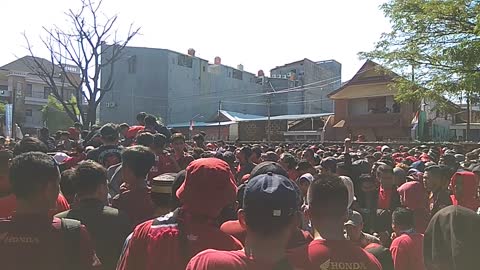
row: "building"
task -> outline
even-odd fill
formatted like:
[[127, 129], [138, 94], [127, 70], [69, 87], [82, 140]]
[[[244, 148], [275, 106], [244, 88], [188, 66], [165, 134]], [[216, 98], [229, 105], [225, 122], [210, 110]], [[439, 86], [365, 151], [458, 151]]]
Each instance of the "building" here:
[[[413, 138], [419, 138], [423, 140], [446, 141], [450, 136], [449, 128], [453, 121], [453, 115], [443, 113], [437, 110], [434, 102], [430, 101], [420, 105], [420, 101], [411, 103], [396, 103], [395, 98], [397, 90], [389, 86], [398, 75], [382, 67], [373, 61], [367, 60], [351, 80], [343, 84], [340, 88], [329, 95], [335, 104], [335, 114], [332, 128], [327, 133], [327, 140], [341, 140], [350, 136], [355, 138], [359, 135], [363, 135], [367, 141], [407, 141]], [[422, 110], [419, 114], [418, 125], [412, 125], [415, 116], [420, 110], [422, 105]], [[412, 137], [412, 128], [416, 135]]]
[[207, 122], [198, 122], [182, 123], [169, 125], [169, 127], [176, 131], [184, 134], [188, 134], [188, 139], [200, 132], [205, 132], [207, 140], [212, 141], [220, 139], [227, 141], [267, 141], [270, 137], [270, 141], [282, 142], [285, 141], [291, 142], [302, 141], [323, 141], [324, 137], [326, 124], [332, 116], [332, 113], [314, 114], [288, 115], [281, 115], [269, 117], [258, 115], [245, 114], [230, 111], [220, 110], [220, 116]]
[[291, 100], [288, 106], [295, 108], [287, 110], [309, 114], [333, 112], [334, 108], [333, 101], [328, 98], [329, 94], [340, 87], [341, 83], [341, 64], [335, 60], [331, 60], [315, 62], [305, 58], [305, 59], [280, 66], [270, 70], [271, 78], [279, 78], [288, 79], [295, 83], [295, 87], [301, 88], [301, 94], [297, 94], [296, 101]]
[[[113, 64], [113, 89], [106, 94], [100, 104], [99, 114], [100, 122], [126, 122], [132, 124], [136, 122], [135, 118], [136, 114], [143, 111], [162, 118], [165, 123], [175, 123], [188, 122], [193, 119], [209, 119], [218, 114], [219, 107], [225, 109], [262, 115], [266, 113], [266, 106], [250, 106], [245, 99], [239, 101], [229, 100], [233, 97], [250, 97], [265, 103], [265, 97], [261, 95], [262, 87], [258, 84], [255, 74], [244, 71], [242, 64], [234, 68], [222, 64], [220, 57], [216, 57], [213, 64], [209, 64], [207, 60], [197, 57], [194, 50], [190, 49], [187, 55], [165, 49], [130, 47], [125, 47], [122, 58]], [[112, 67], [107, 66], [102, 69], [102, 74], [110, 74]]]
[[[26, 56], [0, 67], [0, 102], [11, 104], [15, 101], [14, 112], [14, 122], [18, 124], [22, 129], [23, 133], [36, 134], [36, 131], [44, 126], [44, 122], [42, 110], [44, 106], [48, 104], [48, 97], [51, 92], [51, 88], [38, 76], [32, 70], [35, 64], [32, 56]], [[74, 93], [75, 89], [66, 83], [62, 93], [65, 100], [69, 100]], [[72, 71], [68, 76], [78, 76], [78, 69], [72, 66], [68, 69]], [[42, 65], [47, 67], [53, 64], [47, 60], [39, 58], [36, 59], [42, 61]], [[57, 85], [61, 85], [59, 76], [57, 83]]]

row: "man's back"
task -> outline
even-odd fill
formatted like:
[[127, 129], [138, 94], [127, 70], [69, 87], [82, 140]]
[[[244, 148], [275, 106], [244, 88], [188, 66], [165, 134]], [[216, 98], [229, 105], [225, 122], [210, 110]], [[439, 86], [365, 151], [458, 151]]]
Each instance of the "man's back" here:
[[390, 251], [391, 251], [395, 269], [398, 270], [421, 270], [425, 269], [424, 265], [423, 248], [423, 234], [415, 233], [410, 234], [404, 234], [394, 239], [390, 247]]
[[[238, 250], [242, 248], [241, 242], [222, 232], [217, 228], [211, 224], [192, 220], [184, 220], [189, 218], [177, 210], [162, 217], [148, 221], [137, 226], [133, 233], [127, 240], [118, 265], [117, 269], [122, 270], [127, 270], [166, 269], [177, 270], [184, 269], [190, 258], [200, 252], [209, 248], [221, 250]], [[180, 226], [179, 223], [185, 223]]]
[[294, 267], [302, 269], [318, 269], [322, 270], [335, 269], [349, 269], [372, 270], [378, 270], [382, 269], [380, 263], [376, 260], [374, 256], [368, 253], [364, 250], [348, 240], [314, 240], [309, 244], [299, 248], [289, 251], [289, 259]]
[[152, 218], [154, 213], [155, 207], [154, 203], [151, 199], [150, 188], [146, 187], [147, 188], [141, 188], [134, 190], [127, 190], [121, 193], [115, 197], [112, 201], [112, 206], [124, 212], [129, 216], [131, 223], [135, 226], [139, 224]]
[[96, 256], [88, 233], [84, 226], [79, 226], [77, 231], [68, 231], [62, 227], [62, 220], [56, 218], [52, 220], [43, 216], [26, 215], [22, 216], [14, 216], [12, 220], [4, 220], [0, 221], [0, 259], [2, 269], [16, 269], [20, 270], [35, 269], [47, 269], [51, 270], [72, 269], [94, 269], [101, 264]]
[[76, 205], [73, 209], [59, 214], [55, 217], [73, 219], [81, 221], [87, 228], [91, 236], [96, 248], [97, 254], [101, 261], [103, 269], [107, 270], [111, 269], [115, 269], [116, 264], [120, 255], [124, 240], [132, 230], [132, 226], [127, 215], [123, 212], [119, 212], [117, 209], [106, 206], [101, 202], [97, 200], [83, 200]]

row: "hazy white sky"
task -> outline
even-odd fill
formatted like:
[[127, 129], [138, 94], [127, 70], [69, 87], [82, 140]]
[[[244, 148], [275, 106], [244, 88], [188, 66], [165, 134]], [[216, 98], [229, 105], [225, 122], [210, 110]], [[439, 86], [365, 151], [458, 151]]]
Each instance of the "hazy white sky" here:
[[[389, 24], [377, 7], [387, 0], [244, 0], [240, 1], [222, 0], [137, 0], [133, 1], [115, 0], [104, 0], [104, 13], [109, 14], [118, 14], [121, 30], [127, 31], [130, 22], [142, 27], [141, 34], [133, 39], [130, 45], [143, 47], [164, 48], [185, 53], [190, 48], [195, 48], [197, 56], [213, 62], [214, 56], [221, 56], [223, 64], [235, 67], [239, 64], [244, 64], [245, 70], [255, 73], [261, 68], [267, 72], [276, 66], [306, 58], [316, 61], [331, 59], [335, 59], [343, 64], [343, 80], [349, 80], [362, 64], [357, 55], [359, 51], [371, 50], [381, 33], [389, 30]], [[18, 0], [12, 1], [2, 0], [0, 22], [2, 26], [2, 37], [0, 43], [0, 66], [27, 54], [22, 34], [23, 30], [34, 39], [40, 35], [43, 26], [60, 25], [65, 24], [64, 11], [70, 8], [77, 8], [79, 0]], [[42, 57], [42, 44], [37, 41], [33, 44]]]

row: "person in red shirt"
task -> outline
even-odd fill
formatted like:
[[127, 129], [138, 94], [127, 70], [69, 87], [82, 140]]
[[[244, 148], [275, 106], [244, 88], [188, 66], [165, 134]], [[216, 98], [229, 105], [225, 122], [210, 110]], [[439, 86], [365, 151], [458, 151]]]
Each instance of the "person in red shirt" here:
[[239, 222], [246, 230], [246, 245], [243, 251], [229, 251], [207, 250], [194, 257], [187, 266], [186, 270], [233, 269], [276, 269], [291, 266], [286, 257], [286, 248], [291, 234], [296, 228], [300, 214], [299, 207], [301, 199], [294, 183], [284, 176], [269, 173], [253, 177], [246, 185], [243, 206], [238, 213]]
[[155, 161], [155, 155], [147, 148], [139, 145], [130, 147], [124, 150], [122, 154], [122, 168], [121, 172], [124, 183], [122, 187], [123, 191], [113, 199], [112, 206], [127, 213], [130, 218], [130, 221], [135, 225], [143, 222], [153, 217], [155, 206], [151, 199], [150, 190], [146, 183], [146, 179], [147, 175]]
[[376, 173], [377, 175], [377, 179], [380, 183], [378, 198], [378, 209], [393, 210], [400, 205], [400, 199], [399, 195], [396, 190], [395, 182], [395, 178], [393, 172], [393, 168], [388, 165], [380, 165], [377, 169]]
[[176, 133], [172, 135], [171, 140], [171, 147], [173, 148], [175, 156], [176, 161], [181, 170], [183, 170], [187, 168], [187, 167], [194, 159], [192, 156], [187, 153], [185, 153], [186, 144], [185, 143], [185, 138], [183, 134], [179, 133]]
[[450, 195], [450, 191], [448, 190], [448, 186], [450, 179], [450, 169], [444, 165], [435, 165], [426, 168], [423, 177], [424, 186], [429, 193], [428, 198], [428, 205], [431, 217], [435, 215], [436, 212], [443, 208], [453, 204]]
[[343, 182], [338, 176], [330, 175], [320, 175], [310, 186], [308, 194], [308, 208], [307, 212], [314, 228], [314, 240], [306, 245], [290, 251], [289, 257], [292, 264], [295, 268], [304, 269], [316, 269], [351, 269], [378, 270], [382, 269], [380, 264], [374, 256], [370, 254], [354, 243], [345, 239], [343, 227], [348, 214], [348, 192], [347, 188]]
[[253, 153], [250, 147], [246, 146], [245, 146], [238, 150], [236, 156], [236, 157], [239, 164], [238, 165], [236, 179], [237, 179], [237, 183], [241, 183], [242, 179], [245, 174], [250, 174], [252, 170], [255, 166], [255, 164], [251, 163], [250, 158], [251, 157]]
[[215, 158], [203, 158], [193, 162], [187, 167], [185, 180], [176, 193], [181, 205], [178, 209], [164, 216], [140, 224], [127, 239], [116, 270], [146, 270], [155, 269], [184, 270], [189, 260], [201, 251], [211, 248], [219, 250], [238, 250], [242, 248], [241, 243], [231, 236], [220, 231], [217, 224], [217, 219], [224, 208], [235, 201], [237, 190], [233, 176], [227, 163]]
[[393, 212], [392, 219], [392, 226], [395, 238], [390, 247], [395, 270], [424, 270], [423, 241], [424, 237], [423, 234], [416, 233], [414, 229], [414, 216], [413, 211], [405, 208], [398, 208]]
[[148, 174], [148, 184], [157, 176], [161, 175], [165, 173], [177, 173], [181, 170], [175, 159], [175, 157], [165, 150], [165, 146], [167, 142], [165, 135], [158, 133], [153, 135], [153, 143], [151, 149], [155, 155], [155, 163]]
[[11, 189], [16, 198], [16, 210], [11, 218], [0, 220], [0, 258], [2, 265], [2, 269], [15, 269], [19, 270], [36, 269], [49, 269], [53, 270], [70, 269], [74, 266], [80, 269], [99, 269], [101, 264], [97, 257], [93, 248], [93, 244], [84, 226], [77, 221], [65, 219], [52, 218], [49, 211], [54, 206], [58, 196], [60, 176], [59, 168], [53, 158], [43, 153], [31, 152], [17, 156], [13, 159], [10, 171]]
[[289, 179], [293, 181], [296, 181], [300, 175], [296, 169], [297, 163], [297, 161], [294, 156], [288, 153], [282, 153], [280, 157], [279, 163], [288, 173]]

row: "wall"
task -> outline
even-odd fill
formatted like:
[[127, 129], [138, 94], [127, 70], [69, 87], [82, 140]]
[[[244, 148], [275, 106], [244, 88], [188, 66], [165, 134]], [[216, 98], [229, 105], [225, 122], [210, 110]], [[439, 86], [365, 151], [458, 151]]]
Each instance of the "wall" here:
[[368, 114], [368, 99], [361, 98], [363, 99], [356, 99], [346, 100], [348, 101], [348, 105], [349, 115]]

